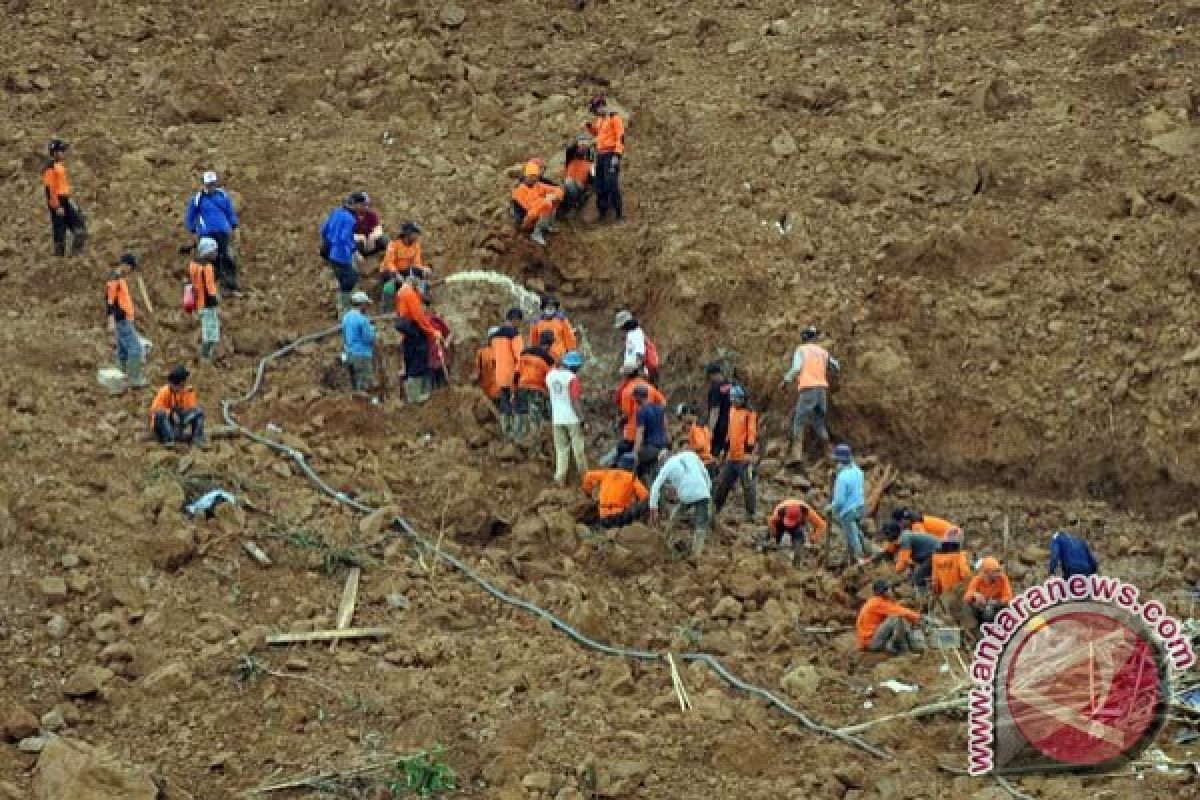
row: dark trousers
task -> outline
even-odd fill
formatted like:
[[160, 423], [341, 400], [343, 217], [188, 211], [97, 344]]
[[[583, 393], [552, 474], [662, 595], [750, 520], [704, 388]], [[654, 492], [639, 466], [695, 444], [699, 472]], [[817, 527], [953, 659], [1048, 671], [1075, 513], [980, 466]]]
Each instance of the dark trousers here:
[[911, 576], [913, 585], [917, 587], [928, 587], [932, 573], [932, 557], [923, 561], [916, 562]]
[[352, 263], [346, 264], [327, 259], [334, 272], [335, 277], [338, 283], [338, 288], [340, 292], [346, 293], [353, 292], [359, 280], [359, 274]]
[[403, 352], [406, 379], [422, 378], [429, 374], [429, 339], [425, 332], [417, 325], [406, 319], [402, 319], [397, 322], [396, 327], [403, 335]]
[[209, 233], [203, 235], [216, 241], [218, 249], [217, 256], [214, 266], [215, 276], [221, 288], [228, 291], [234, 291], [238, 290], [237, 275], [237, 266], [230, 251], [230, 233]]
[[197, 408], [182, 412], [173, 412], [162, 411], [156, 412], [154, 419], [154, 433], [159, 442], [167, 444], [178, 442], [192, 442], [198, 444], [203, 444], [205, 440], [204, 427], [204, 413], [202, 409]]
[[726, 461], [719, 472], [716, 485], [713, 493], [713, 499], [715, 507], [718, 512], [722, 510], [728, 495], [735, 483], [740, 483], [742, 487], [744, 504], [747, 515], [753, 517], [756, 511], [756, 482], [751, 475], [752, 462], [746, 461]]
[[66, 235], [69, 230], [74, 238], [72, 249], [72, 255], [80, 252], [86, 239], [86, 224], [81, 213], [78, 208], [69, 198], [59, 197], [60, 206], [65, 213], [61, 216], [50, 210], [50, 217], [55, 255], [66, 255], [65, 248]]
[[595, 186], [597, 210], [600, 219], [604, 218], [611, 208], [618, 220], [623, 219], [623, 206], [619, 183], [619, 157], [613, 153], [599, 154], [596, 164]]
[[658, 471], [658, 458], [664, 448], [649, 444], [643, 444], [637, 455], [636, 473], [638, 478], [647, 484], [653, 481]]
[[634, 503], [628, 510], [617, 514], [605, 517], [600, 517], [597, 523], [598, 527], [603, 528], [610, 528], [623, 527], [630, 524], [639, 519], [643, 516], [647, 508], [646, 503]]

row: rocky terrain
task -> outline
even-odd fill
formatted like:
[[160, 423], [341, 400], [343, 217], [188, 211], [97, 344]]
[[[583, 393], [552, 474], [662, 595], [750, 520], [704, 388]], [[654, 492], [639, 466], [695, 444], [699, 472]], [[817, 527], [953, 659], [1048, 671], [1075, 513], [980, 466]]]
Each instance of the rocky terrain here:
[[[579, 494], [552, 491], [547, 461], [506, 452], [465, 368], [482, 332], [513, 299], [490, 284], [448, 283], [434, 297], [463, 341], [451, 389], [415, 412], [393, 393], [375, 407], [330, 383], [337, 343], [309, 344], [269, 369], [261, 395], [235, 410], [244, 425], [296, 447], [335, 489], [389, 511], [363, 518], [317, 492], [288, 461], [249, 439], [221, 435], [207, 451], [164, 451], [148, 441], [145, 394], [107, 397], [94, 372], [113, 360], [99, 301], [106, 264], [126, 247], [141, 253], [154, 313], [138, 308], [155, 385], [178, 360], [194, 361], [197, 324], [179, 310], [183, 204], [201, 169], [219, 170], [243, 213], [245, 297], [223, 304], [224, 344], [215, 365], [197, 365], [193, 380], [215, 426], [222, 402], [247, 391], [258, 359], [288, 340], [333, 324], [332, 293], [314, 231], [349, 189], [368, 189], [389, 226], [417, 218], [437, 274], [488, 268], [559, 296], [589, 334], [588, 388], [605, 389], [614, 378], [612, 309], [634, 308], [663, 352], [671, 401], [699, 399], [704, 361], [727, 358], [771, 420], [762, 507], [789, 493], [828, 488], [827, 464], [787, 471], [777, 458], [788, 397], [774, 388], [805, 323], [823, 328], [846, 371], [832, 401], [834, 434], [901, 473], [884, 506], [906, 503], [963, 523], [970, 550], [1002, 554], [1020, 585], [1042, 577], [1047, 530], [1078, 519], [1107, 567], [1186, 616], [1200, 564], [1194, 552], [1200, 362], [1197, 181], [1200, 5], [1188, 2], [849, 3], [715, 2], [296, 2], [227, 6], [9, 1], [3, 97], [0, 289], [6, 369], [0, 375], [0, 674], [0, 798], [209, 798], [442, 744], [466, 795], [493, 798], [994, 798], [1006, 789], [937, 769], [964, 766], [965, 729], [961, 715], [884, 724], [863, 735], [894, 757], [884, 761], [807, 731], [696, 665], [680, 667], [695, 709], [681, 713], [667, 667], [605, 658], [486, 594], [385, 528], [394, 511], [505, 590], [542, 605], [595, 639], [655, 650], [706, 650], [827, 725], [844, 726], [938, 699], [963, 681], [959, 666], [938, 654], [885, 662], [855, 654], [846, 634], [805, 634], [804, 628], [848, 626], [872, 574], [791, 565], [748, 546], [755, 531], [733, 515], [699, 567], [669, 559], [653, 530], [636, 526], [609, 540], [578, 525]], [[545, 250], [511, 237], [506, 193], [523, 158], [558, 156], [595, 92], [608, 93], [630, 115], [624, 226], [566, 225]], [[37, 168], [49, 135], [72, 142], [71, 179], [94, 232], [88, 257], [52, 260]], [[1039, 797], [1200, 797], [1194, 775], [1148, 770], [1105, 778], [1024, 778], [1019, 791]], [[267, 633], [332, 628], [348, 568], [363, 567], [354, 625], [390, 627], [390, 636], [338, 645], [267, 646]], [[245, 501], [192, 523], [181, 503], [216, 485]], [[365, 778], [339, 786], [342, 797], [385, 797], [383, 784]], [[1195, 746], [1174, 745], [1175, 722], [1158, 743], [1173, 759], [1196, 760]], [[916, 695], [878, 689], [888, 677], [920, 685]], [[274, 562], [263, 568], [242, 547], [254, 540]], [[589, 406], [603, 434], [603, 398]]]

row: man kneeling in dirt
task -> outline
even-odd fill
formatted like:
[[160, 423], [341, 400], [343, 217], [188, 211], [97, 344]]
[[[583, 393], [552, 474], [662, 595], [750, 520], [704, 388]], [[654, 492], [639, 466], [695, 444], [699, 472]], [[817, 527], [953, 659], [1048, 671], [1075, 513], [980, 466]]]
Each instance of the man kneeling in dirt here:
[[641, 481], [635, 476], [636, 458], [632, 453], [625, 453], [619, 459], [618, 468], [589, 470], [583, 477], [582, 490], [590, 496], [595, 488], [599, 487], [598, 509], [599, 514], [598, 526], [602, 528], [614, 528], [628, 525], [642, 517], [645, 511], [649, 492]]
[[665, 534], [668, 546], [672, 548], [671, 533], [680, 516], [689, 517], [693, 527], [693, 532], [690, 555], [695, 559], [702, 554], [711, 523], [712, 511], [711, 491], [712, 481], [704, 464], [696, 452], [691, 448], [680, 450], [665, 461], [652, 484], [649, 503], [649, 518], [651, 522], [657, 521], [659, 505], [662, 490], [667, 483], [673, 488], [678, 501], [669, 517]]
[[205, 445], [204, 422], [204, 411], [197, 405], [197, 395], [194, 388], [185, 385], [190, 373], [185, 366], [179, 365], [168, 374], [168, 384], [160, 388], [153, 401], [150, 410], [150, 421], [157, 440], [162, 443], [189, 442], [201, 447]]
[[885, 652], [894, 655], [908, 651], [919, 652], [924, 650], [923, 636], [913, 626], [921, 621], [921, 614], [895, 601], [892, 586], [886, 579], [877, 579], [873, 585], [873, 596], [867, 600], [859, 612], [856, 623], [857, 640], [860, 649], [875, 652]]
[[993, 621], [998, 613], [1010, 603], [1013, 597], [1012, 586], [998, 559], [991, 557], [986, 557], [981, 560], [979, 570], [967, 585], [964, 599], [975, 616], [976, 622], [980, 624]]

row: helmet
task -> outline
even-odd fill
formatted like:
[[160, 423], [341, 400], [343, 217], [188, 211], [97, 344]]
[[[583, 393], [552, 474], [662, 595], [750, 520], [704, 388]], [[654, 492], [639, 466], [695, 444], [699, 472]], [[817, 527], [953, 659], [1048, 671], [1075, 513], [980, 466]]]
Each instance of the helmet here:
[[981, 572], [990, 573], [1000, 572], [1002, 568], [999, 560], [994, 557], [986, 557], [982, 559], [979, 568]]
[[814, 340], [819, 337], [819, 330], [814, 326], [809, 324], [801, 333], [801, 341], [808, 342]]
[[542, 170], [539, 164], [535, 160], [530, 160], [524, 164], [522, 173], [524, 177], [540, 177]]
[[490, 341], [494, 337], [499, 333], [500, 329], [498, 326], [493, 326], [487, 329], [486, 335], [486, 339]]
[[547, 330], [542, 330], [539, 334], [538, 338], [539, 344], [546, 346], [553, 344], [555, 339], [555, 335], [553, 331]]
[[577, 369], [581, 367], [583, 363], [582, 357], [578, 351], [573, 350], [568, 352], [563, 356], [562, 365], [570, 369]]
[[618, 467], [625, 469], [633, 469], [636, 465], [636, 456], [631, 452], [626, 452], [620, 456], [617, 463]]
[[730, 388], [729, 394], [732, 402], [745, 402], [747, 398], [746, 390], [740, 385], [735, 385]]
[[197, 244], [197, 256], [202, 258], [208, 256], [216, 254], [218, 250], [218, 246], [217, 241], [209, 237], [202, 237]]
[[53, 138], [49, 140], [47, 147], [48, 153], [52, 155], [56, 153], [65, 152], [68, 148], [67, 142], [59, 138]]
[[361, 305], [367, 305], [371, 303], [371, 300], [368, 294], [363, 291], [359, 290], [352, 293], [350, 300], [352, 305], [358, 306]]
[[849, 463], [852, 459], [852, 452], [850, 447], [844, 443], [834, 446], [832, 455], [835, 462], [844, 463]]
[[400, 236], [414, 235], [418, 235], [422, 232], [420, 227], [414, 222], [410, 221], [407, 221], [402, 224], [400, 231]]

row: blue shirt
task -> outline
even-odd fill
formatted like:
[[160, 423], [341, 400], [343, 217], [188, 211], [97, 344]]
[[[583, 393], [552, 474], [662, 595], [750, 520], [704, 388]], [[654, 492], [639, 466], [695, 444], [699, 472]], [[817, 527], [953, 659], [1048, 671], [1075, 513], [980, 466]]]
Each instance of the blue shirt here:
[[636, 424], [643, 429], [642, 444], [665, 449], [669, 444], [666, 430], [665, 411], [663, 406], [651, 403], [646, 403], [639, 407], [636, 416]]
[[862, 509], [865, 504], [864, 479], [863, 471], [855, 463], [851, 462], [839, 468], [835, 481], [832, 502], [833, 511], [835, 515], [842, 516], [855, 509]]
[[1063, 577], [1068, 577], [1075, 574], [1088, 575], [1095, 574], [1098, 570], [1098, 565], [1085, 540], [1060, 530], [1053, 535], [1050, 545], [1051, 554], [1048, 571], [1052, 576], [1058, 567], [1062, 567]]
[[375, 339], [375, 330], [370, 320], [359, 309], [351, 309], [342, 317], [342, 330], [344, 342], [344, 350], [350, 357], [365, 357], [369, 358], [373, 356], [373, 343]]
[[355, 249], [354, 233], [356, 221], [354, 214], [347, 208], [343, 206], [339, 206], [331, 212], [323, 224], [320, 231], [323, 242], [328, 246], [329, 250], [328, 256], [329, 260], [342, 265], [352, 265]]
[[211, 234], [229, 234], [238, 224], [238, 219], [231, 200], [224, 190], [219, 188], [207, 193], [202, 191], [194, 194], [189, 201], [185, 214], [185, 224], [188, 231], [197, 236], [203, 236]]

